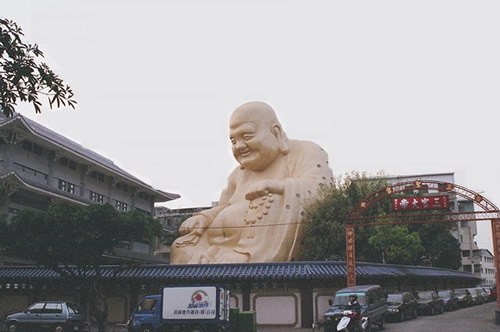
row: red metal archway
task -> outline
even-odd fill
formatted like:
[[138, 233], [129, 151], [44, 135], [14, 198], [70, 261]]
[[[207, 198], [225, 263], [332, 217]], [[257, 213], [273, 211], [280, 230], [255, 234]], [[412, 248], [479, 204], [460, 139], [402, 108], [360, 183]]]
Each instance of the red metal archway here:
[[[497, 291], [499, 290], [500, 280], [500, 216], [499, 209], [490, 201], [478, 193], [466, 188], [452, 183], [430, 180], [418, 180], [396, 183], [369, 195], [350, 211], [346, 219], [347, 285], [352, 286], [356, 285], [355, 262], [355, 227], [362, 226], [387, 225], [418, 223], [435, 223], [469, 221], [491, 220], [494, 253], [495, 259]], [[375, 203], [399, 194], [409, 192], [418, 196], [410, 197], [416, 209], [410, 209], [403, 214], [397, 213], [381, 216], [363, 216], [364, 212]], [[445, 208], [443, 202], [451, 195], [459, 196], [481, 207], [482, 211], [474, 212], [451, 212], [447, 209], [439, 213], [438, 207]], [[438, 203], [428, 209], [423, 208], [422, 201], [430, 198], [434, 199]], [[497, 299], [497, 308], [500, 313], [500, 295]], [[419, 211], [417, 215], [411, 211]], [[418, 201], [418, 197], [423, 198]]]

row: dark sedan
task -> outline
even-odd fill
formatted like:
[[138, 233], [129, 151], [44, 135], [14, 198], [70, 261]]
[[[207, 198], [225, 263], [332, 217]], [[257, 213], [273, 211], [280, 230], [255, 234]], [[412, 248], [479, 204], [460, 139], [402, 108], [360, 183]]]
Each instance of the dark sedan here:
[[444, 306], [444, 310], [447, 311], [451, 311], [459, 309], [458, 298], [456, 295], [453, 290], [439, 290], [437, 295], [443, 299]]
[[472, 297], [472, 304], [475, 305], [483, 304], [484, 303], [484, 299], [482, 295], [482, 289], [477, 287], [473, 287], [475, 288], [468, 288], [469, 291]]
[[443, 299], [439, 297], [435, 291], [419, 291], [415, 293], [418, 305], [418, 309], [419, 313], [426, 313], [432, 315], [436, 313], [444, 313], [444, 303]]
[[388, 310], [387, 308], [388, 315], [387, 317], [391, 319], [395, 319], [401, 322], [410, 317], [416, 318], [418, 316], [417, 312], [417, 308], [418, 304], [416, 299], [411, 293], [407, 292], [400, 293], [392, 293], [387, 295], [387, 302]]
[[454, 292], [458, 299], [458, 305], [461, 307], [468, 307], [473, 305], [472, 300], [473, 302], [471, 294], [468, 289], [464, 288], [460, 289], [455, 289]]

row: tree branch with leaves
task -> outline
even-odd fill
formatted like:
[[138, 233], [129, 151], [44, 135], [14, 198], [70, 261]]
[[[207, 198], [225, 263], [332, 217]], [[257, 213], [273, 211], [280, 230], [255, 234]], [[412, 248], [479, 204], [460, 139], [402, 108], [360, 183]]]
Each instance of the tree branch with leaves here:
[[14, 22], [4, 18], [0, 18], [0, 105], [3, 113], [7, 116], [13, 116], [18, 101], [32, 103], [36, 113], [40, 113], [43, 105], [39, 97], [43, 96], [47, 97], [47, 101], [51, 109], [54, 105], [58, 107], [67, 106], [74, 108], [77, 102], [73, 99], [74, 95], [72, 90], [69, 85], [65, 85], [62, 79], [51, 70], [49, 66], [45, 63], [36, 61], [44, 56], [37, 44], [28, 44], [21, 39], [24, 35], [21, 28]]

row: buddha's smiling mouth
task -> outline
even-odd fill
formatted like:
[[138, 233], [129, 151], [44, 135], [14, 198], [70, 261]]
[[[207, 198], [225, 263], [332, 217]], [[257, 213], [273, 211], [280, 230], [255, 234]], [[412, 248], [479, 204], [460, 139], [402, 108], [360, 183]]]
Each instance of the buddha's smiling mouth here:
[[240, 151], [239, 154], [241, 157], [245, 157], [249, 156], [252, 152], [251, 150], [245, 149], [247, 150]]

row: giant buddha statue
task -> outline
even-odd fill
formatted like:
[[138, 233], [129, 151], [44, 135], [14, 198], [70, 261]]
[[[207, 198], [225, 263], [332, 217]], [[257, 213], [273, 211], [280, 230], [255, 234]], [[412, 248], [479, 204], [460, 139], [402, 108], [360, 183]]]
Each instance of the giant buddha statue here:
[[261, 102], [250, 102], [237, 107], [229, 119], [229, 136], [232, 146], [232, 153], [240, 165], [233, 170], [229, 176], [227, 186], [223, 191], [217, 206], [196, 214], [183, 222], [179, 229], [180, 237], [175, 240], [171, 248], [171, 264], [266, 262], [280, 262], [297, 260], [303, 235], [305, 205], [315, 199], [318, 188], [333, 181], [332, 172], [329, 167], [327, 153], [315, 143], [288, 139], [280, 124], [274, 111], [268, 104]]

